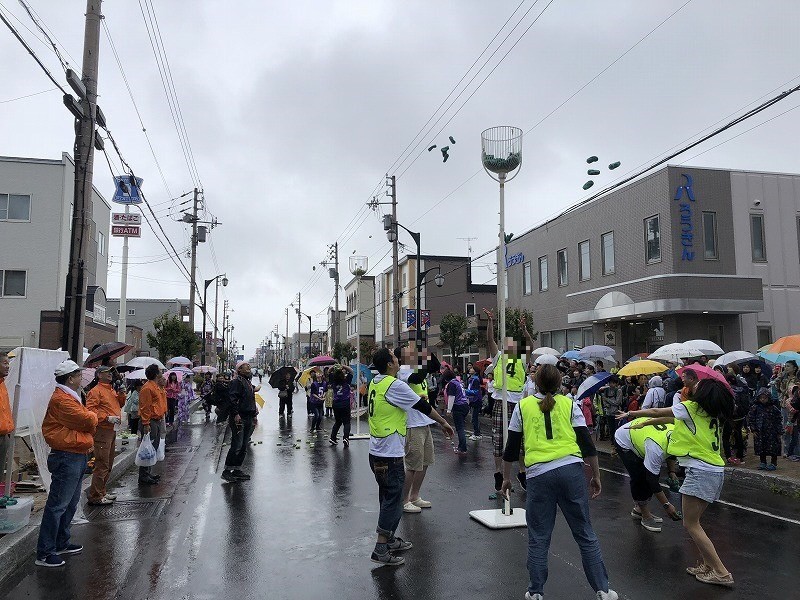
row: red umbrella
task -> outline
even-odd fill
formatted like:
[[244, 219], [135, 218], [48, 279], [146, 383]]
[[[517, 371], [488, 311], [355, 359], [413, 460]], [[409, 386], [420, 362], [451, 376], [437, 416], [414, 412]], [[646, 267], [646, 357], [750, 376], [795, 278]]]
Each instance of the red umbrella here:
[[677, 369], [678, 374], [682, 374], [685, 369], [691, 370], [697, 374], [698, 379], [714, 379], [724, 384], [729, 391], [733, 394], [733, 390], [723, 374], [718, 371], [706, 366], [697, 363]]
[[492, 363], [491, 359], [485, 359], [477, 361], [472, 364], [476, 371], [482, 375], [487, 366]]

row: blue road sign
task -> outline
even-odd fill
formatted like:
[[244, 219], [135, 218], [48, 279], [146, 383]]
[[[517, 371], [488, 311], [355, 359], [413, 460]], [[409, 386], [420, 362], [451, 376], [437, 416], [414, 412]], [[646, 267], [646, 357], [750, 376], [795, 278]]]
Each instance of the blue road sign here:
[[138, 204], [143, 202], [139, 191], [143, 182], [143, 178], [135, 178], [135, 186], [132, 182], [132, 176], [115, 176], [114, 178], [116, 189], [112, 201], [116, 203], [125, 204]]

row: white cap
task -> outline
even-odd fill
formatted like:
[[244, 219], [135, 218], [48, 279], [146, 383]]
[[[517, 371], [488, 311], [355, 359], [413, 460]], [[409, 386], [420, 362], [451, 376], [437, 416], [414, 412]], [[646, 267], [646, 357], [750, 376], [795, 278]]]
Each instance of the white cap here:
[[56, 367], [54, 375], [57, 377], [73, 373], [82, 369], [78, 364], [71, 360], [65, 360]]

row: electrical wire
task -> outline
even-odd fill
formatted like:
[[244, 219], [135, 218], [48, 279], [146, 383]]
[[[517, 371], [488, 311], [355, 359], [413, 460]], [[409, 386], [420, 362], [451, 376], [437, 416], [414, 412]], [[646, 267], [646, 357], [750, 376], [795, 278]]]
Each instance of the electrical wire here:
[[17, 0], [27, 13], [29, 17], [45, 38], [61, 64], [65, 72], [71, 67], [68, 62], [64, 60], [56, 44], [40, 22], [34, 15], [31, 8], [22, 0]]
[[49, 89], [17, 97], [5, 100], [1, 100], [0, 104], [3, 104], [25, 99], [33, 97], [54, 91], [55, 91], [59, 88], [49, 88]]

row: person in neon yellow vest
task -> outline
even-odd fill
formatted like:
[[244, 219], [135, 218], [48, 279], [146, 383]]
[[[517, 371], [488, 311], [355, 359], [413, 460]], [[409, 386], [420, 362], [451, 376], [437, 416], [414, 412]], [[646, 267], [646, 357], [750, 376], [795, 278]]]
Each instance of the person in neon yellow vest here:
[[407, 413], [415, 409], [430, 417], [441, 426], [446, 436], [451, 437], [454, 433], [452, 427], [433, 409], [428, 401], [415, 393], [408, 384], [396, 378], [400, 367], [396, 356], [386, 348], [381, 348], [372, 356], [372, 363], [379, 373], [370, 383], [368, 395], [368, 409], [370, 434], [369, 451], [369, 463], [378, 484], [380, 509], [377, 530], [377, 541], [370, 559], [377, 564], [396, 566], [404, 563], [404, 558], [391, 553], [411, 549], [412, 543], [394, 535], [403, 514], [403, 504], [405, 441], [407, 430]]
[[[724, 481], [724, 462], [720, 453], [720, 433], [724, 422], [732, 420], [734, 408], [734, 396], [727, 384], [712, 378], [699, 380], [687, 401], [674, 403], [672, 407], [651, 409], [618, 413], [618, 419], [652, 417], [644, 425], [671, 423], [675, 425], [667, 449], [668, 453], [677, 457], [679, 464], [686, 468], [686, 476], [681, 487], [684, 526], [700, 552], [702, 559], [696, 566], [687, 567], [687, 572], [701, 582], [729, 587], [734, 583], [733, 577], [721, 561], [713, 544], [700, 524], [700, 519], [708, 505], [719, 499]], [[691, 366], [683, 368], [684, 373], [691, 370]]]
[[615, 430], [614, 442], [617, 452], [630, 476], [630, 489], [635, 505], [631, 512], [632, 517], [639, 520], [643, 528], [653, 532], [661, 532], [662, 519], [653, 515], [648, 506], [649, 501], [654, 495], [661, 502], [669, 517], [677, 522], [681, 516], [667, 498], [660, 485], [659, 478], [662, 466], [665, 462], [669, 465], [670, 479], [676, 478], [675, 460], [668, 457], [667, 447], [674, 425], [669, 423], [650, 425], [643, 425], [649, 419], [641, 417]]
[[[403, 511], [409, 513], [419, 513], [424, 508], [430, 508], [433, 503], [422, 498], [420, 492], [428, 467], [434, 463], [434, 444], [430, 427], [436, 421], [419, 411], [415, 410], [407, 412], [407, 434], [405, 442], [405, 482], [403, 492]], [[422, 351], [422, 361], [414, 343], [409, 343], [405, 348], [395, 348], [394, 353], [403, 363], [396, 377], [408, 384], [415, 393], [430, 402], [427, 378], [429, 374], [438, 374], [441, 365], [437, 357], [426, 349]]]
[[[589, 490], [595, 499], [601, 492], [600, 474], [597, 453], [580, 407], [572, 400], [558, 393], [562, 380], [561, 373], [554, 365], [539, 365], [535, 378], [537, 393], [521, 400], [514, 409], [503, 456], [503, 480], [501, 490], [505, 496], [511, 490], [510, 471], [523, 449], [527, 480], [526, 517], [529, 537], [527, 566], [530, 578], [525, 600], [541, 600], [548, 573], [547, 561], [557, 507], [564, 516], [580, 549], [584, 573], [598, 600], [618, 600], [618, 594], [609, 588], [608, 576], [601, 552], [600, 545], [589, 518]], [[591, 465], [592, 478], [587, 489], [584, 472], [584, 459]]]
[[[488, 349], [493, 362], [487, 369], [493, 373], [493, 390], [492, 395], [495, 400], [492, 411], [492, 441], [495, 464], [494, 485], [496, 491], [500, 491], [502, 483], [503, 432], [502, 409], [503, 380], [506, 379], [507, 395], [507, 412], [509, 421], [518, 402], [522, 399], [526, 378], [526, 367], [516, 342], [510, 337], [506, 337], [504, 352], [506, 356], [506, 365], [504, 374], [502, 357], [496, 342], [494, 328], [494, 315], [491, 310], [483, 308], [488, 319], [487, 334]], [[526, 483], [524, 462], [520, 456], [517, 478], [521, 486], [525, 489]], [[524, 329], [525, 334], [528, 344], [532, 347], [529, 333]], [[525, 328], [524, 320], [521, 324]]]

